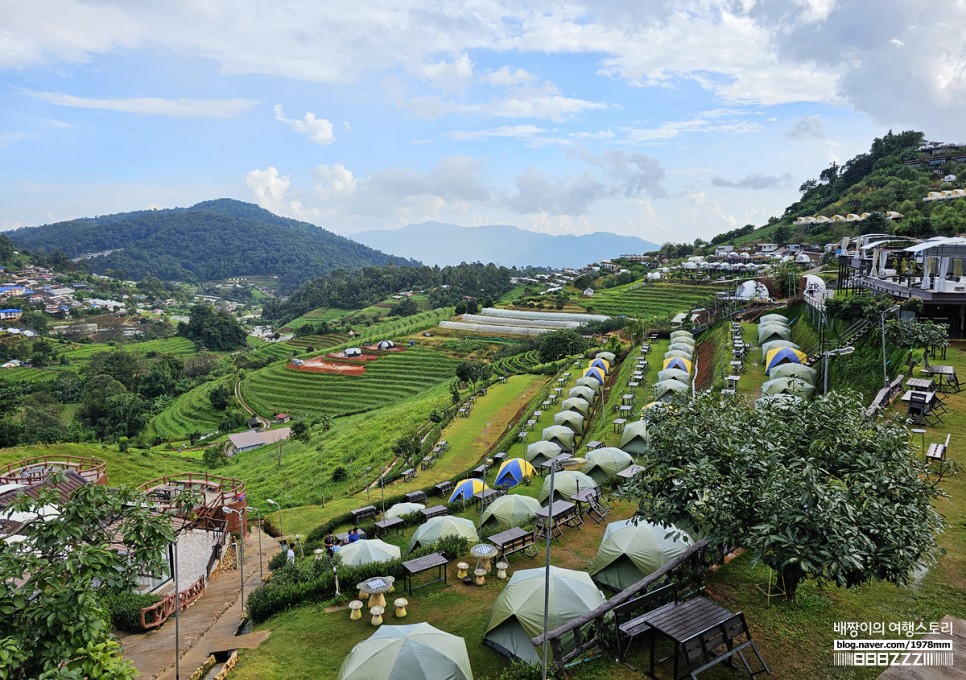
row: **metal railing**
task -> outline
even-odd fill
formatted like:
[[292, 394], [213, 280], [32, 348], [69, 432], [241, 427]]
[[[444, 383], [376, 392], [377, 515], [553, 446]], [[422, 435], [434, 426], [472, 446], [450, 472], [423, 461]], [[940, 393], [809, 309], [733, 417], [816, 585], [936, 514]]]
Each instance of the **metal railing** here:
[[[159, 627], [175, 612], [175, 593], [169, 593], [156, 603], [141, 610], [141, 626], [146, 630]], [[200, 597], [204, 590], [205, 584], [205, 576], [200, 576], [193, 584], [180, 592], [178, 599], [181, 611], [185, 609]]]

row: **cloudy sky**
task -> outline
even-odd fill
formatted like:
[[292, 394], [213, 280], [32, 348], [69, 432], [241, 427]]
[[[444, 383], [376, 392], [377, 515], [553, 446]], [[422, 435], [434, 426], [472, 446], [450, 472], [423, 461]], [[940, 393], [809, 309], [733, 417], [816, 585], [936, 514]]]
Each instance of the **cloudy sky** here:
[[760, 224], [798, 197], [797, 187], [833, 162], [847, 160], [888, 129], [921, 129], [934, 140], [966, 141], [966, 1], [912, 2], [908, 0], [659, 0], [564, 2], [479, 0], [441, 1], [136, 0], [0, 0], [0, 229], [144, 208], [184, 206], [212, 198], [233, 197], [346, 234], [434, 219], [464, 225], [501, 223], [554, 233], [617, 232], [658, 242], [692, 240], [748, 223]]

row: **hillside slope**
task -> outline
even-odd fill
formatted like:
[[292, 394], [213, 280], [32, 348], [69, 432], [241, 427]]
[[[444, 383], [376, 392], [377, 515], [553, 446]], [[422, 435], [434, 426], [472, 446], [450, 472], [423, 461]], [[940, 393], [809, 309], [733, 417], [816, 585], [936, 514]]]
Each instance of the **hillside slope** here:
[[88, 261], [94, 273], [114, 272], [118, 277], [139, 280], [150, 275], [165, 279], [205, 281], [241, 275], [279, 275], [282, 290], [289, 290], [309, 279], [337, 268], [355, 269], [364, 266], [390, 263], [412, 264], [403, 259], [390, 256], [311, 224], [281, 217], [254, 205], [228, 199], [203, 202], [188, 208], [141, 211], [79, 219], [36, 227], [18, 229], [7, 234], [16, 247], [39, 251], [61, 250], [71, 258], [94, 254]]

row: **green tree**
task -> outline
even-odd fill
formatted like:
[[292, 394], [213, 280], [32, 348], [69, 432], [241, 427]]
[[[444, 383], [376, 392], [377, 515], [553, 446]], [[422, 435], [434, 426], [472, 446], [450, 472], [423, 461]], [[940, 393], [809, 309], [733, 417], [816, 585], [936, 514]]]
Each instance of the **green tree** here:
[[205, 304], [198, 304], [191, 308], [188, 322], [179, 324], [178, 329], [178, 334], [188, 338], [209, 350], [220, 351], [228, 351], [241, 348], [246, 346], [246, 332], [237, 319], [227, 312], [217, 310], [212, 306]]
[[230, 404], [233, 396], [231, 391], [223, 384], [219, 384], [209, 392], [209, 400], [213, 408], [220, 411], [224, 411]]
[[[930, 350], [942, 349], [948, 346], [948, 326], [927, 320], [921, 320], [907, 321], [891, 319], [886, 324], [886, 333], [889, 341], [901, 347], [909, 349], [921, 349], [924, 366], [928, 366], [928, 354]], [[909, 361], [909, 372], [911, 375], [916, 358], [910, 352]]]
[[308, 425], [303, 421], [294, 421], [291, 426], [291, 436], [294, 440], [299, 441], [304, 443], [309, 441], [311, 434]]
[[[111, 594], [132, 590], [141, 574], [163, 574], [167, 569], [166, 546], [176, 539], [169, 515], [154, 513], [144, 494], [128, 488], [112, 489], [99, 485], [83, 485], [63, 501], [55, 490], [41, 490], [36, 499], [24, 494], [14, 502], [13, 509], [33, 516], [18, 530], [25, 540], [8, 544], [0, 553], [0, 653], [2, 677], [14, 679], [43, 678], [136, 678], [137, 670], [123, 658], [120, 645], [111, 633], [110, 618], [103, 600]], [[59, 514], [40, 519], [41, 508], [50, 503], [58, 506]]]
[[791, 598], [803, 578], [850, 587], [878, 579], [904, 586], [917, 569], [933, 560], [940, 550], [936, 537], [946, 523], [931, 503], [943, 494], [931, 480], [927, 462], [911, 449], [908, 430], [893, 422], [865, 420], [863, 404], [853, 396], [834, 392], [813, 401], [791, 405], [773, 402], [758, 410], [738, 401], [722, 402], [716, 395], [705, 394], [674, 410], [661, 410], [649, 419], [647, 448], [640, 462], [646, 468], [629, 486], [629, 494], [639, 502], [639, 513], [650, 521], [669, 522], [695, 536], [707, 536], [716, 547], [744, 546], [754, 558], [780, 573]]
[[588, 341], [575, 331], [567, 329], [540, 334], [537, 342], [539, 354], [543, 362], [550, 362], [571, 355], [585, 352], [589, 346]]

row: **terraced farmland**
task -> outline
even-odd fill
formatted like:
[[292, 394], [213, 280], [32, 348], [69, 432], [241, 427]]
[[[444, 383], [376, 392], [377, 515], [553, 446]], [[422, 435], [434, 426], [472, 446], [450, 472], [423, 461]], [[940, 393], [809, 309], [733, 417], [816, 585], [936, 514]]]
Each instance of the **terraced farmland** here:
[[[197, 352], [194, 344], [190, 339], [174, 336], [176, 337], [165, 338], [136, 343], [126, 344], [117, 346], [128, 351], [143, 354], [154, 352], [161, 354], [180, 355], [189, 355]], [[100, 343], [102, 344], [79, 345], [74, 348], [63, 352], [73, 364], [86, 364], [94, 354], [115, 349], [111, 345]]]
[[209, 393], [218, 383], [210, 382], [201, 385], [179, 396], [160, 413], [151, 420], [145, 431], [149, 437], [158, 437], [169, 440], [187, 439], [190, 432], [197, 432], [204, 434], [217, 430], [219, 422], [224, 418], [224, 414], [214, 409], [209, 401]]
[[501, 375], [505, 376], [525, 373], [531, 368], [540, 362], [539, 355], [537, 350], [532, 350], [527, 352], [499, 359], [492, 364], [492, 371], [494, 375]]
[[709, 305], [713, 300], [715, 291], [712, 287], [689, 284], [657, 283], [644, 284], [637, 282], [629, 285], [596, 291], [593, 298], [581, 300], [581, 304], [593, 307], [594, 313], [603, 313], [614, 316], [623, 315], [641, 319], [661, 318], [687, 310], [693, 306]]
[[323, 413], [338, 416], [367, 411], [409, 398], [435, 384], [453, 377], [458, 361], [426, 348], [414, 347], [403, 352], [387, 354], [376, 361], [366, 363], [366, 375], [355, 377], [288, 370], [281, 362], [255, 372], [245, 377], [242, 383], [242, 395], [249, 404], [265, 417], [281, 411], [297, 415], [318, 415]]

